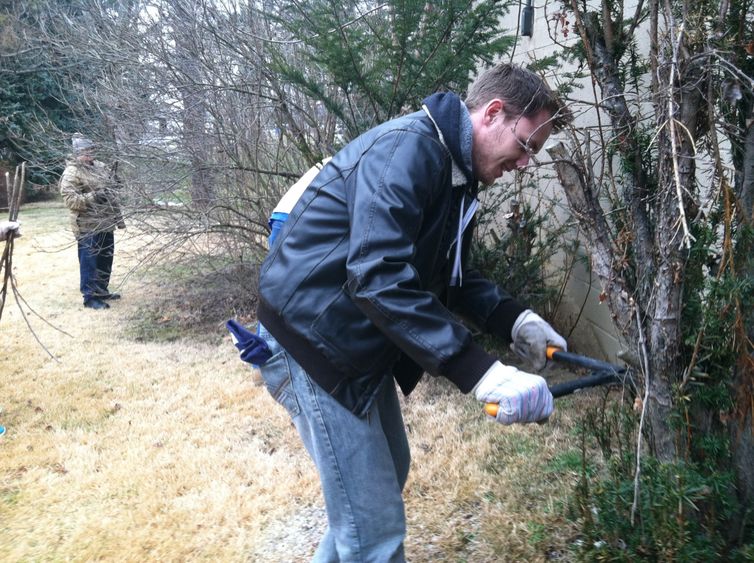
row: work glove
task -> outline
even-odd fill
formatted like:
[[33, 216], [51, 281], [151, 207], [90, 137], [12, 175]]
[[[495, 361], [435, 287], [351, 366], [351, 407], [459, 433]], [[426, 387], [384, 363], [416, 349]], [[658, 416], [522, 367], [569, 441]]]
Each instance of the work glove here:
[[547, 386], [546, 381], [540, 376], [523, 372], [512, 366], [504, 365], [497, 360], [488, 370], [474, 388], [473, 392], [480, 402], [498, 404], [497, 414], [494, 418], [499, 423], [508, 425], [519, 422], [524, 423], [542, 421], [548, 418], [553, 411], [553, 397]]
[[548, 346], [553, 346], [567, 351], [567, 345], [565, 339], [561, 336], [543, 319], [531, 310], [527, 309], [520, 314], [514, 324], [511, 332], [512, 340], [511, 349], [518, 355], [532, 366], [535, 371], [543, 370], [547, 362], [546, 350]]
[[12, 236], [16, 238], [21, 237], [20, 228], [20, 223], [16, 221], [9, 221], [5, 220], [0, 222], [0, 241], [4, 241], [8, 239]]

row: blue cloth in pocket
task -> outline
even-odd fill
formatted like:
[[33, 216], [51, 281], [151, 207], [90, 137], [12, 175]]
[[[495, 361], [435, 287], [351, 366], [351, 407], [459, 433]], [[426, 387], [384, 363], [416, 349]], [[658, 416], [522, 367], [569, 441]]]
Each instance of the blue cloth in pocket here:
[[226, 327], [229, 331], [235, 345], [240, 352], [240, 357], [242, 361], [258, 366], [262, 365], [267, 362], [272, 355], [271, 351], [266, 342], [258, 335], [249, 330], [235, 320], [231, 319], [226, 322]]

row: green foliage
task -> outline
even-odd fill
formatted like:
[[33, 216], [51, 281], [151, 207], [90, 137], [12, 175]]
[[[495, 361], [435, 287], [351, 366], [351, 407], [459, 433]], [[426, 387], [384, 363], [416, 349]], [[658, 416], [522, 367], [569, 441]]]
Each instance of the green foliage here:
[[584, 458], [583, 452], [577, 449], [571, 449], [561, 452], [548, 462], [545, 470], [549, 473], [560, 473], [569, 472], [585, 474], [590, 477], [594, 470], [594, 464]]
[[[600, 474], [595, 478], [588, 465], [584, 464], [580, 481], [569, 508], [572, 518], [581, 521], [583, 536], [577, 548], [580, 559], [588, 561], [719, 561], [727, 545], [726, 526], [736, 506], [734, 479], [730, 471], [710, 471], [702, 465], [692, 462], [661, 463], [649, 455], [642, 455], [639, 488], [635, 490], [635, 451], [624, 449], [620, 455], [613, 455], [620, 450], [616, 444], [625, 444], [629, 449], [637, 429], [638, 419], [628, 406], [614, 404], [607, 408], [590, 408], [581, 427], [583, 459], [595, 460], [592, 448], [597, 445], [603, 453], [611, 454], [600, 466]], [[637, 490], [638, 496], [634, 511], [634, 501]], [[725, 556], [736, 556], [734, 551]]]
[[738, 275], [719, 253], [735, 241], [737, 250], [746, 249], [750, 234], [748, 227], [732, 230], [734, 240], [726, 244], [721, 223], [725, 214], [719, 209], [712, 212], [707, 220], [693, 223], [694, 242], [689, 255], [684, 295], [683, 322], [684, 335], [683, 355], [687, 362], [694, 361], [687, 385], [677, 386], [672, 426], [687, 440], [687, 456], [672, 463], [661, 463], [646, 452], [642, 454], [637, 504], [634, 510], [637, 416], [625, 405], [611, 403], [586, 411], [581, 422], [585, 458], [590, 454], [586, 449], [597, 446], [604, 460], [598, 476], [591, 475], [585, 465], [571, 505], [571, 516], [581, 522], [584, 536], [578, 555], [586, 561], [676, 561], [749, 560], [754, 540], [750, 523], [745, 522], [735, 541], [729, 529], [742, 508], [735, 494], [735, 476], [730, 468], [731, 444], [719, 417], [732, 411], [731, 371], [737, 360], [739, 352], [736, 328], [741, 314], [754, 304], [752, 280]]
[[633, 524], [630, 519], [634, 496], [634, 481], [619, 474], [612, 474], [593, 489], [586, 489], [591, 494], [581, 502], [590, 504], [592, 526], [585, 527], [586, 535], [581, 554], [586, 560], [645, 561], [690, 562], [719, 560], [725, 541], [721, 532], [710, 534], [716, 525], [714, 515], [728, 516], [733, 496], [731, 474], [704, 475], [695, 465], [682, 463], [662, 464], [650, 457], [643, 463], [639, 489], [639, 499]]
[[27, 160], [30, 164], [27, 177], [32, 183], [49, 184], [59, 173], [62, 166], [61, 154], [49, 143], [49, 132], [59, 130], [75, 130], [77, 121], [70, 104], [73, 93], [62, 87], [66, 73], [71, 73], [72, 69], [61, 70], [60, 63], [53, 60], [51, 52], [26, 42], [22, 36], [27, 33], [33, 36], [39, 32], [34, 30], [46, 16], [46, 7], [34, 2], [24, 4], [23, 9], [13, 1], [0, 8], [0, 34], [4, 39], [0, 44], [0, 56], [3, 60], [0, 70], [0, 159], [16, 163]]
[[529, 522], [525, 525], [529, 534], [527, 541], [531, 544], [535, 546], [539, 545], [547, 541], [548, 535], [548, 531], [544, 524], [537, 522]]
[[[692, 226], [696, 239], [690, 252], [684, 289], [683, 332], [683, 353], [692, 363], [688, 387], [684, 389], [680, 404], [689, 406], [692, 413], [698, 411], [715, 413], [714, 419], [733, 410], [733, 398], [731, 384], [731, 373], [741, 353], [739, 327], [742, 320], [741, 316], [754, 305], [754, 279], [741, 275], [731, 263], [731, 255], [726, 253], [726, 248], [734, 250], [733, 255], [744, 261], [748, 253], [749, 227], [741, 227], [730, 230], [723, 228], [725, 222], [724, 203], [720, 202], [707, 219]], [[710, 470], [727, 465], [730, 451], [725, 434], [718, 421], [712, 428], [717, 428], [717, 438], [708, 434], [709, 429], [695, 428], [691, 446], [699, 461], [709, 465]], [[733, 236], [732, 240], [726, 240], [726, 232]]]
[[[514, 192], [503, 189], [494, 191], [488, 190], [485, 194], [485, 201], [477, 214], [478, 228], [471, 249], [470, 264], [486, 277], [495, 282], [519, 300], [539, 311], [553, 311], [556, 304], [562, 272], [551, 272], [545, 268], [556, 253], [563, 250], [565, 227], [554, 228], [547, 218], [552, 216], [555, 203], [550, 201], [544, 208], [538, 209], [528, 202], [522, 202]], [[501, 216], [505, 216], [505, 226], [497, 222]], [[566, 249], [572, 253], [575, 248]]]
[[[673, 393], [673, 408], [667, 413], [650, 400], [643, 430], [650, 437], [662, 425], [676, 440], [651, 442], [667, 464], [642, 451], [637, 503], [632, 514], [639, 418], [625, 405], [606, 405], [582, 415], [585, 456], [600, 451], [602, 461], [598, 475], [588, 475], [585, 469], [575, 495], [573, 516], [580, 519], [585, 537], [579, 553], [586, 560], [625, 561], [694, 561], [743, 560], [751, 557], [752, 527], [748, 506], [736, 499], [732, 460], [738, 446], [729, 431], [751, 414], [751, 375], [744, 361], [750, 358], [754, 296], [751, 232], [751, 167], [744, 144], [754, 105], [750, 84], [754, 73], [751, 38], [754, 25], [750, 2], [670, 2], [654, 15], [650, 4], [628, 9], [623, 3], [607, 0], [599, 4], [562, 2], [562, 11], [554, 14], [556, 38], [577, 32], [589, 42], [577, 41], [554, 56], [580, 62], [593, 73], [597, 102], [609, 118], [598, 147], [585, 142], [581, 156], [588, 174], [599, 169], [598, 158], [610, 163], [588, 187], [598, 189], [610, 230], [614, 275], [645, 320], [643, 348], [648, 351], [654, 393], [664, 386]], [[670, 33], [653, 36], [647, 46], [639, 22], [673, 16]], [[682, 288], [682, 297], [656, 308], [660, 287]], [[695, 162], [686, 168], [684, 158], [672, 159], [689, 139]], [[680, 220], [686, 221], [693, 237], [690, 249], [680, 245]], [[660, 324], [676, 322], [682, 338], [669, 341]], [[637, 342], [636, 324], [618, 317], [630, 342]], [[560, 92], [573, 92], [572, 77], [556, 74]], [[669, 131], [669, 106], [684, 130]], [[656, 361], [667, 350], [675, 353], [671, 363]], [[684, 185], [676, 187], [672, 172], [680, 174]], [[552, 67], [555, 57], [539, 61], [543, 67]], [[676, 211], [683, 206], [686, 214], [679, 219]], [[639, 48], [650, 46], [649, 58]], [[637, 263], [639, 256], [649, 260], [645, 265]], [[727, 137], [731, 151], [720, 141]]]
[[323, 0], [305, 2], [280, 2], [276, 23], [289, 34], [301, 40], [295, 47], [286, 44], [275, 54], [273, 67], [289, 85], [320, 103], [341, 121], [343, 140], [347, 141], [374, 125], [397, 115], [407, 108], [417, 109], [424, 97], [435, 91], [447, 89], [463, 93], [473, 72], [482, 64], [490, 64], [510, 48], [514, 40], [502, 34], [498, 21], [508, 11], [509, 1], [487, 1], [471, 3], [464, 0], [449, 0], [431, 3], [420, 1], [389, 2], [380, 6], [361, 3], [346, 3]]

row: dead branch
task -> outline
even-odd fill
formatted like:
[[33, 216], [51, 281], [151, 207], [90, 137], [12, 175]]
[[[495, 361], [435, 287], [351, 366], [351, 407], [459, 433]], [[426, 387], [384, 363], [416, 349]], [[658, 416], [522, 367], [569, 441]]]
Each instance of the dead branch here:
[[[0, 319], [2, 319], [2, 313], [4, 309], [8, 288], [10, 287], [17, 305], [29, 330], [40, 346], [53, 360], [57, 361], [57, 359], [44, 344], [36, 333], [23, 309], [22, 304], [26, 306], [30, 312], [54, 329], [70, 337], [71, 335], [48, 321], [33, 309], [23, 297], [19, 291], [13, 271], [13, 253], [16, 236], [16, 232], [10, 231], [0, 261], [0, 269], [3, 281], [0, 291]], [[6, 184], [9, 188], [9, 221], [17, 221], [20, 208], [21, 198], [25, 182], [26, 168], [25, 162], [16, 168], [12, 185], [10, 181], [10, 175], [6, 171]]]
[[554, 163], [557, 174], [572, 210], [588, 234], [587, 238], [590, 242], [593, 271], [600, 281], [603, 289], [611, 303], [611, 309], [616, 319], [632, 319], [628, 299], [629, 289], [617, 270], [614, 258], [618, 253], [612, 242], [610, 231], [604, 212], [588, 180], [583, 164], [575, 153], [570, 155], [564, 143], [560, 142], [546, 149]]
[[650, 218], [646, 206], [648, 190], [648, 179], [640, 148], [635, 137], [636, 123], [627, 103], [621, 83], [618, 67], [601, 28], [597, 14], [589, 13], [582, 15], [577, 8], [576, 2], [572, 0], [576, 25], [584, 43], [590, 69], [600, 86], [602, 93], [602, 107], [610, 117], [613, 130], [619, 142], [618, 149], [625, 159], [632, 164], [631, 181], [626, 182], [625, 199], [628, 203], [631, 214], [632, 226], [636, 233], [634, 247], [637, 254], [637, 280], [641, 283], [648, 283], [654, 276], [655, 263], [652, 257], [651, 242], [653, 238]]

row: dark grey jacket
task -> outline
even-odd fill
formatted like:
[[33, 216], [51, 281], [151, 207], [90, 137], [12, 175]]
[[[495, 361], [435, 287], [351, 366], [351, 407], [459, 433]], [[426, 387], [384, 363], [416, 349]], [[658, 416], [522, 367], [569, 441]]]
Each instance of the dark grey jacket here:
[[[496, 359], [472, 341], [471, 333], [450, 309], [487, 331], [509, 338], [512, 325], [523, 307], [495, 285], [474, 272], [464, 270], [462, 287], [449, 288], [449, 277], [462, 197], [468, 202], [476, 195], [477, 183], [468, 170], [465, 177], [429, 115], [422, 111], [387, 122], [360, 136], [335, 155], [303, 193], [261, 268], [258, 319], [316, 382], [356, 414], [364, 414], [385, 374], [392, 373], [406, 395], [412, 391], [424, 371], [449, 378], [464, 392], [469, 392]], [[458, 131], [442, 131], [445, 139]], [[467, 246], [471, 227], [464, 238]]]

